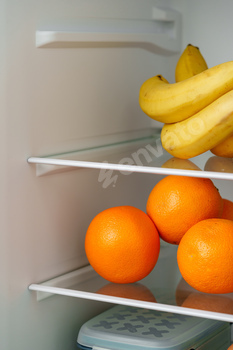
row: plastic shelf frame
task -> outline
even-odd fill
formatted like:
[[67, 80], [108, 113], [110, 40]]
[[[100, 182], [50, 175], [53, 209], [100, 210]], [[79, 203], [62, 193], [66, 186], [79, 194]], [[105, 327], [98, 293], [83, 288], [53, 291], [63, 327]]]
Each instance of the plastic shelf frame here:
[[158, 54], [169, 55], [180, 52], [181, 46], [181, 14], [175, 10], [165, 9], [154, 7], [147, 18], [129, 19], [79, 18], [77, 23], [73, 24], [72, 28], [67, 28], [61, 24], [60, 28], [50, 29], [39, 28], [36, 32], [36, 48], [88, 48], [128, 47], [135, 47], [144, 49]]
[[171, 175], [179, 175], [217, 179], [228, 180], [233, 180], [233, 158], [224, 158], [215, 156], [209, 151], [191, 159], [178, 159], [173, 157], [164, 150], [161, 144], [160, 135], [160, 129], [150, 129], [142, 132], [125, 135], [110, 143], [108, 139], [106, 143], [104, 139], [99, 140], [97, 146], [85, 146], [84, 148], [80, 146], [79, 150], [67, 153], [48, 156], [37, 157], [33, 156], [28, 158], [28, 163], [32, 164], [36, 164], [36, 175], [39, 176], [51, 175], [56, 173], [86, 168], [108, 170], [112, 170], [120, 172], [136, 172], [148, 174]]
[[172, 312], [183, 315], [200, 317], [233, 323], [233, 293], [225, 295], [217, 295], [198, 292], [188, 285], [182, 278], [179, 271], [176, 260], [176, 253], [177, 247], [172, 245], [162, 243], [159, 259], [153, 271], [144, 279], [136, 283], [121, 285], [108, 282], [97, 274], [90, 265], [81, 268], [63, 275], [41, 283], [34, 283], [29, 286], [29, 290], [37, 292], [36, 293], [38, 303], [54, 295], [67, 296], [82, 299], [93, 300], [108, 303], [125, 305], [167, 312]]

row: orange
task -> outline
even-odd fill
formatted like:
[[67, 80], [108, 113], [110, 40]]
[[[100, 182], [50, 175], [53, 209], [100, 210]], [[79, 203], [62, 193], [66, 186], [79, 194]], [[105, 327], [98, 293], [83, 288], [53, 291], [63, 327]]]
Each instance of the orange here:
[[230, 344], [230, 348], [229, 346], [227, 350], [233, 350], [233, 344], [231, 346]]
[[213, 218], [200, 221], [189, 229], [180, 241], [177, 252], [177, 261], [182, 276], [187, 283], [197, 290], [206, 293], [217, 293], [221, 294], [233, 292], [233, 221], [219, 218]]
[[222, 199], [219, 192], [210, 179], [182, 176], [169, 175], [158, 182], [152, 190], [148, 198], [147, 205], [147, 212], [155, 224], [159, 232], [161, 238], [168, 243], [179, 244], [182, 237], [188, 229], [198, 222], [207, 218], [220, 217], [222, 213]]
[[225, 199], [223, 199], [223, 207], [222, 218], [226, 219], [233, 220], [233, 202], [229, 200]]
[[154, 267], [158, 259], [160, 248], [160, 242], [158, 232], [154, 224], [147, 214], [137, 208], [130, 206], [119, 206], [106, 209], [95, 216], [88, 228], [85, 239], [85, 249], [88, 260], [97, 273], [108, 281], [116, 283], [132, 283], [140, 280], [148, 275]]
[[109, 283], [98, 290], [97, 293], [107, 295], [119, 297], [123, 298], [127, 298], [137, 300], [147, 301], [152, 302], [156, 302], [156, 299], [152, 292], [145, 286], [139, 283], [123, 284]]

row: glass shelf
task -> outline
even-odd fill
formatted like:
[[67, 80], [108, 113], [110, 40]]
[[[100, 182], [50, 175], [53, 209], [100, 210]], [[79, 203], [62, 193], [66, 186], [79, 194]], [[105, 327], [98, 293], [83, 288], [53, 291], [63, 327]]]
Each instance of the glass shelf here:
[[53, 295], [61, 295], [104, 302], [138, 307], [167, 312], [173, 312], [179, 314], [206, 318], [229, 322], [233, 322], [233, 293], [224, 295], [200, 293], [191, 287], [182, 279], [177, 265], [176, 256], [177, 246], [162, 243], [159, 259], [153, 271], [145, 278], [137, 283], [129, 284], [116, 284], [108, 282], [102, 278], [89, 266], [84, 267], [40, 284], [30, 284], [29, 289], [37, 292], [37, 300], [40, 301]]
[[173, 157], [164, 150], [161, 144], [160, 135], [160, 129], [151, 129], [138, 134], [129, 135], [127, 139], [110, 143], [99, 142], [97, 147], [87, 147], [73, 152], [43, 157], [30, 157], [27, 162], [36, 164], [36, 176], [49, 175], [60, 172], [82, 168], [102, 169], [118, 171], [122, 173], [138, 172], [142, 173], [168, 175], [181, 175], [210, 178], [214, 179], [233, 180], [233, 159], [214, 156], [210, 151], [188, 160], [182, 160]]

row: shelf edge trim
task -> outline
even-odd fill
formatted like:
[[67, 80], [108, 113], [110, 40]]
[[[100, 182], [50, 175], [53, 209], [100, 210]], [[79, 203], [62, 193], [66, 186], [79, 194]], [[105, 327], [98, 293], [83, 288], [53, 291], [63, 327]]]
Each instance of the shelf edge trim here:
[[206, 318], [228, 322], [233, 322], [233, 315], [223, 314], [218, 313], [214, 312], [195, 309], [178, 307], [180, 306], [162, 304], [158, 303], [153, 303], [145, 301], [141, 301], [111, 296], [92, 293], [61, 288], [51, 287], [38, 284], [32, 284], [28, 287], [30, 291], [44, 292], [54, 294], [79, 298], [97, 301], [137, 307], [166, 312], [172, 312], [184, 315], [191, 316]]

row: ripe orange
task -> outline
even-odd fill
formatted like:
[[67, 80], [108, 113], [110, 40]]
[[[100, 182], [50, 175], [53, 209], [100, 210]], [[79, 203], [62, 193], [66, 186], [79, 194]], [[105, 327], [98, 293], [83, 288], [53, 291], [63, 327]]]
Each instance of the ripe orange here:
[[229, 346], [227, 350], [233, 350], [233, 344], [231, 346], [230, 344], [230, 348]]
[[94, 217], [88, 228], [85, 239], [85, 249], [88, 260], [97, 273], [108, 281], [116, 283], [132, 283], [140, 280], [148, 275], [154, 267], [158, 259], [160, 248], [160, 242], [158, 233], [154, 224], [147, 214], [137, 208], [130, 206], [119, 206], [104, 210]]
[[148, 198], [147, 205], [147, 212], [155, 224], [159, 232], [161, 238], [168, 243], [179, 244], [182, 237], [188, 229], [198, 222], [205, 219], [221, 216], [223, 203], [219, 192], [210, 179], [182, 176], [169, 175], [158, 182], [152, 190]]
[[221, 294], [233, 292], [233, 221], [219, 218], [213, 219], [202, 220], [190, 228], [182, 238], [178, 247], [177, 254], [177, 261], [181, 274], [185, 281], [198, 291], [209, 293], [217, 293]]
[[233, 220], [233, 202], [229, 200], [225, 199], [223, 199], [223, 207], [222, 218], [226, 219]]

